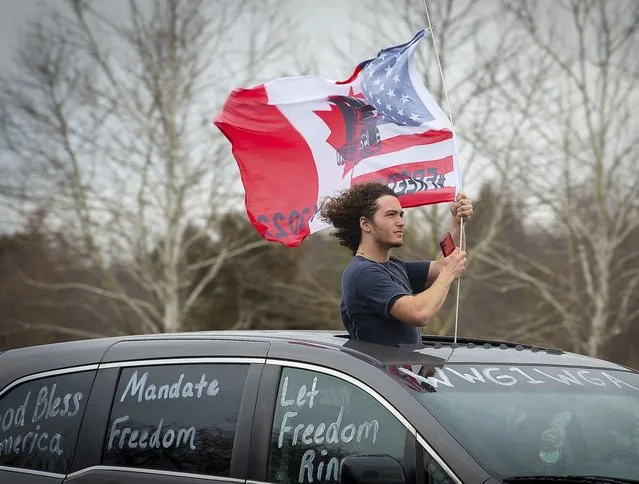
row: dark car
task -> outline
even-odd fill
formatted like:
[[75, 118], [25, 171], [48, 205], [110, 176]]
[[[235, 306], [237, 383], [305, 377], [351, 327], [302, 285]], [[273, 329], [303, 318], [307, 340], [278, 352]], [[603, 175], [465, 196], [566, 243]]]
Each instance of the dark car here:
[[[28, 484], [205, 483], [316, 483], [321, 482], [423, 484], [522, 482], [548, 482], [539, 476], [555, 476], [553, 482], [639, 482], [639, 372], [605, 361], [557, 350], [497, 342], [424, 336], [421, 346], [389, 347], [355, 342], [342, 333], [323, 332], [247, 331], [149, 335], [87, 340], [11, 350], [0, 354], [0, 484]], [[592, 476], [585, 480], [567, 476]]]

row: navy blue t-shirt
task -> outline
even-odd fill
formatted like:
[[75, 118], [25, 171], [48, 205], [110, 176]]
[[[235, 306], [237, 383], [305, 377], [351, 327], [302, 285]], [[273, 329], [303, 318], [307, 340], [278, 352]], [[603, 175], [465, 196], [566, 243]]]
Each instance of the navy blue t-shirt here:
[[400, 344], [418, 344], [421, 340], [419, 328], [399, 321], [390, 315], [391, 308], [398, 298], [405, 295], [414, 295], [424, 290], [430, 261], [404, 261], [392, 256], [388, 262], [380, 263], [369, 260], [361, 256], [355, 256], [345, 269], [342, 278], [341, 316], [343, 323], [351, 338], [378, 344], [396, 346]]

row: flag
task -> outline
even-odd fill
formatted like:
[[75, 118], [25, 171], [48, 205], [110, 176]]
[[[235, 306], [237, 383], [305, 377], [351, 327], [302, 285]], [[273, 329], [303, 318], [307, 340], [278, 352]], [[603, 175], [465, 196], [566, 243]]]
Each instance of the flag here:
[[405, 208], [452, 201], [458, 191], [460, 176], [456, 143], [451, 123], [425, 87], [414, 65], [414, 54], [419, 42], [428, 35], [422, 30], [409, 42], [381, 50], [376, 57], [360, 63], [346, 81], [333, 81], [317, 76], [279, 78], [249, 89], [236, 89], [229, 96], [214, 123], [230, 142], [245, 191], [245, 204], [249, 219], [263, 238], [291, 247], [299, 245], [307, 236], [330, 226], [320, 219], [319, 212], [324, 199], [360, 182], [375, 180], [391, 187]]

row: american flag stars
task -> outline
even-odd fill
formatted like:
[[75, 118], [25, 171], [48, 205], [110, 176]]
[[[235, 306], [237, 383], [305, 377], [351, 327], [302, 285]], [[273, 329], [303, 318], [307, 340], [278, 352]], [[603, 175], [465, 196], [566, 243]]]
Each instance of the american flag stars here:
[[[409, 48], [416, 39], [414, 41], [382, 51], [378, 56], [367, 63], [362, 78], [362, 92], [368, 103], [372, 105], [385, 121], [407, 126], [420, 126], [425, 122], [434, 120], [434, 116], [430, 112], [422, 100], [411, 77], [409, 66]], [[418, 78], [415, 82], [421, 82]]]

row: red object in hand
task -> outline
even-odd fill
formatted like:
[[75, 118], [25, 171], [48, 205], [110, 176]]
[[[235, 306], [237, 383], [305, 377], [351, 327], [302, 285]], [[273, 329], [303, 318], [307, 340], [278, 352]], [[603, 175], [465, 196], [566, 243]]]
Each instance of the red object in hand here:
[[445, 257], [449, 256], [456, 248], [453, 238], [450, 232], [447, 232], [444, 236], [440, 241], [440, 245], [442, 252]]

